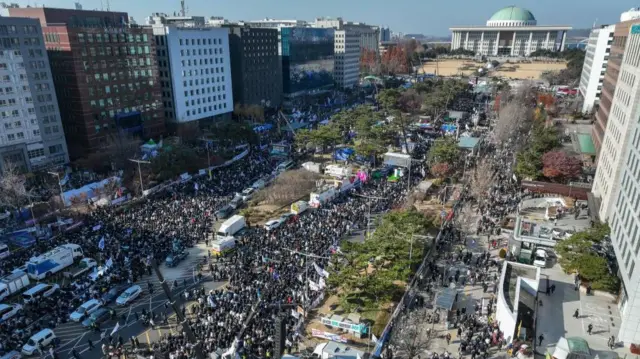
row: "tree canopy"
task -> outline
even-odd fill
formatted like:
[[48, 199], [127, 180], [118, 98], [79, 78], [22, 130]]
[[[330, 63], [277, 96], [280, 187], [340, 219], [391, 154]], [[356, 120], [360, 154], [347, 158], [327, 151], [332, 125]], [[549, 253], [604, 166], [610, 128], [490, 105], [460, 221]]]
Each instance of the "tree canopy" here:
[[460, 150], [456, 141], [455, 137], [443, 137], [435, 140], [428, 153], [427, 159], [429, 163], [434, 165], [440, 163], [445, 163], [449, 165], [449, 167], [455, 167], [459, 159], [460, 155]]

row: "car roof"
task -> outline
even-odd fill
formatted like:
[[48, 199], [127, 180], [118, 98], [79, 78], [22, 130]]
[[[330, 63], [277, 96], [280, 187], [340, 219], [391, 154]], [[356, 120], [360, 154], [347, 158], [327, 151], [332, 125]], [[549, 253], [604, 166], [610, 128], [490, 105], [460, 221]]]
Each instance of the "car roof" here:
[[268, 221], [264, 224], [271, 224], [278, 223], [278, 220], [274, 219]]
[[125, 291], [128, 292], [134, 292], [132, 291], [140, 289], [142, 288], [138, 285], [134, 285], [130, 287]]
[[12, 306], [5, 304], [0, 304], [0, 310], [10, 307]]
[[97, 303], [100, 303], [100, 301], [96, 299], [92, 299], [82, 304], [81, 306], [85, 306]]
[[92, 314], [96, 316], [105, 312], [108, 312], [108, 309], [105, 307], [101, 307]]

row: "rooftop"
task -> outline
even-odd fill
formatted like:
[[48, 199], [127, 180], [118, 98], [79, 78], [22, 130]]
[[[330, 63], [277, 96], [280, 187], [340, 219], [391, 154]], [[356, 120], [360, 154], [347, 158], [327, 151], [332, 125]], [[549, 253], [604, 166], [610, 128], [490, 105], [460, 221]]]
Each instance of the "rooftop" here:
[[513, 6], [508, 6], [496, 12], [491, 16], [490, 21], [534, 21], [536, 20], [533, 14], [528, 10], [519, 7]]
[[482, 138], [474, 137], [460, 137], [458, 144], [458, 147], [465, 149], [475, 149], [478, 145], [481, 139]]
[[592, 155], [596, 155], [596, 151], [592, 138], [590, 134], [579, 134], [577, 135], [581, 154], [585, 154]]

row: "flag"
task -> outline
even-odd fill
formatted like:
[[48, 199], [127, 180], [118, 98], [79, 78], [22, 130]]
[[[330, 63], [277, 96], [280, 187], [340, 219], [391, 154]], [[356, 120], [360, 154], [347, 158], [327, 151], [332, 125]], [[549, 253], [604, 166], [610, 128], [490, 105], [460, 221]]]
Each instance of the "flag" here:
[[98, 244], [99, 249], [102, 250], [103, 250], [105, 246], [105, 242], [104, 235], [100, 240]]
[[371, 336], [371, 340], [373, 343], [377, 343], [378, 339], [373, 333]]
[[326, 287], [326, 283], [324, 278], [322, 276], [319, 280], [319, 285], [321, 289], [324, 289]]
[[215, 302], [213, 300], [213, 296], [209, 295], [211, 296], [208, 296], [208, 303], [211, 308], [215, 308], [216, 306]]
[[299, 274], [297, 278], [300, 282], [304, 283], [304, 281], [302, 275], [303, 274]]
[[69, 180], [69, 175], [68, 173], [59, 181], [59, 185], [64, 186]]
[[313, 264], [314, 268], [320, 277], [328, 277], [329, 275], [329, 273], [325, 270], [319, 266], [314, 262]]
[[318, 284], [314, 282], [310, 279], [309, 280], [309, 289], [311, 289], [313, 291], [320, 291], [320, 288]]
[[118, 321], [116, 325], [113, 329], [111, 333], [111, 337], [112, 336], [118, 331], [119, 327], [119, 323]]
[[113, 261], [112, 258], [109, 258], [106, 263], [106, 267], [111, 267], [113, 265]]
[[257, 296], [260, 301], [261, 298], [261, 293], [259, 287], [257, 290]]
[[273, 279], [275, 280], [279, 280], [280, 276], [275, 270], [273, 273]]
[[197, 192], [199, 188], [199, 186], [197, 182], [196, 181], [194, 184], [194, 188]]

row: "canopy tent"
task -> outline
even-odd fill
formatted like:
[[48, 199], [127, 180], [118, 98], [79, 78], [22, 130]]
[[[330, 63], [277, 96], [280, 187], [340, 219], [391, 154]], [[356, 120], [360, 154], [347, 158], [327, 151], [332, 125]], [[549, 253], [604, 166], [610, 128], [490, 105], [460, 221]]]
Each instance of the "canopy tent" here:
[[442, 292], [438, 293], [436, 300], [436, 306], [440, 308], [446, 309], [448, 311], [452, 309], [455, 302], [456, 302], [458, 291], [454, 288], [445, 288]]

